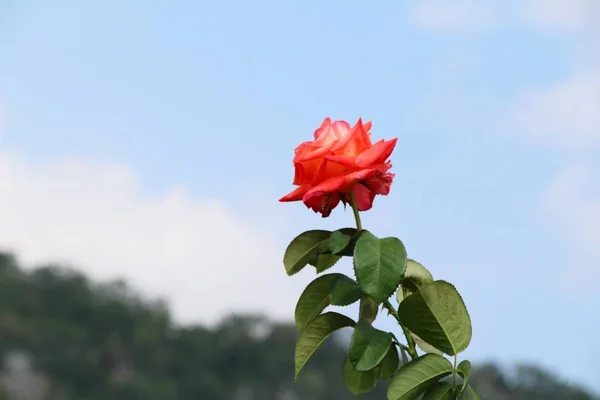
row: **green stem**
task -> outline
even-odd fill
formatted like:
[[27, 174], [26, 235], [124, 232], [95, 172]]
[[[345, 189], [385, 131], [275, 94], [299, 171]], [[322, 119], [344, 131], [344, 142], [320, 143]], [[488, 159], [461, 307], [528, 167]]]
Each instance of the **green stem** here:
[[[389, 301], [390, 300], [386, 300], [383, 304], [384, 306], [389, 312], [397, 321], [402, 329], [407, 341], [408, 345], [407, 351], [411, 358], [412, 359], [416, 359], [418, 356], [413, 338], [408, 330], [401, 322], [399, 316], [397, 312]], [[362, 231], [362, 225], [359, 212], [356, 203], [354, 196], [352, 192], [350, 192], [349, 197], [350, 202], [353, 212], [358, 232]], [[363, 305], [366, 299], [363, 297], [360, 301], [359, 319], [363, 318]]]
[[[369, 321], [367, 322], [372, 323], [376, 316], [376, 312], [374, 317], [371, 315], [374, 314], [368, 310], [372, 309], [368, 306], [373, 302], [367, 295], [363, 295], [360, 301], [359, 306], [359, 319], [363, 319]], [[357, 228], [357, 233], [359, 233], [363, 230], [360, 216], [353, 193], [350, 191], [349, 198], [350, 202], [353, 212]]]
[[389, 333], [392, 335], [393, 340], [397, 346], [404, 348], [407, 350], [409, 349], [404, 345], [404, 344], [400, 342], [396, 335], [392, 332]]
[[397, 312], [388, 299], [383, 304], [390, 314], [395, 318], [402, 329], [405, 336], [408, 344], [408, 348], [407, 350], [411, 358], [412, 359], [416, 359], [418, 356], [413, 338], [408, 329], [401, 323], [400, 318]]
[[452, 375], [452, 385], [454, 389], [456, 387], [456, 383], [457, 365], [457, 355], [454, 355], [454, 365]]
[[398, 343], [398, 346], [403, 350], [408, 353], [409, 349], [407, 346], [402, 343]]
[[362, 225], [360, 217], [358, 208], [357, 208], [354, 196], [352, 192], [350, 192], [349, 197], [357, 227], [358, 232], [362, 231]]
[[401, 343], [397, 337], [391, 332], [390, 333], [392, 334], [393, 338], [393, 343], [400, 348], [407, 352], [409, 351], [409, 349], [405, 344]]

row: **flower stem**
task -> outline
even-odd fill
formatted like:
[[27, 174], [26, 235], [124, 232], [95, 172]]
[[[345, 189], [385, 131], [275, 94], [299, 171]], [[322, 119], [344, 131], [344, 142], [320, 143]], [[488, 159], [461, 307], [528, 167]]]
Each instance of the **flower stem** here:
[[[378, 308], [375, 302], [367, 295], [364, 293], [360, 300], [359, 307], [359, 320], [361, 319], [366, 321], [372, 324], [376, 317]], [[353, 212], [356, 223], [357, 229], [357, 233], [359, 233], [363, 230], [360, 216], [353, 193], [350, 191], [349, 198], [350, 202]], [[374, 313], [372, 308], [372, 306], [375, 306]]]
[[[401, 322], [398, 313], [389, 301], [388, 299], [382, 304], [394, 318], [395, 318], [402, 329], [407, 341], [408, 345], [407, 351], [412, 359], [416, 359], [418, 355], [416, 351], [415, 343], [412, 336], [408, 330]], [[351, 204], [358, 232], [361, 232], [363, 228], [362, 227], [360, 216], [353, 193], [351, 191], [349, 195], [350, 204]], [[363, 296], [360, 301], [359, 319], [364, 318], [363, 312], [368, 307], [365, 307], [369, 299]]]
[[412, 360], [417, 359], [418, 355], [416, 349], [414, 340], [411, 334], [407, 328], [401, 323], [400, 318], [397, 312], [389, 300], [385, 300], [383, 305], [394, 318], [395, 318], [402, 329], [407, 341], [408, 345], [408, 352]]
[[456, 376], [457, 370], [456, 372], [457, 366], [457, 356], [455, 353], [454, 358], [454, 365], [452, 373], [452, 385], [455, 389], [456, 385]]
[[350, 192], [349, 197], [357, 227], [358, 232], [362, 231], [362, 226], [361, 219], [359, 213], [353, 193], [354, 192]]

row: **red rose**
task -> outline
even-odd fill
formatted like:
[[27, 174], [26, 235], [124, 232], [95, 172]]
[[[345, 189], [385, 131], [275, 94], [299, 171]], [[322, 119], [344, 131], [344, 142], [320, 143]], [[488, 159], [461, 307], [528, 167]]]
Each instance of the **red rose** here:
[[361, 212], [371, 208], [376, 194], [388, 195], [394, 174], [386, 172], [392, 167], [388, 159], [396, 144], [397, 139], [379, 141], [372, 144], [370, 138], [371, 121], [364, 124], [360, 118], [353, 128], [345, 121], [332, 121], [327, 117], [313, 135], [315, 140], [300, 144], [295, 150], [294, 164], [295, 174], [293, 184], [299, 187], [279, 200], [283, 202], [302, 200], [306, 206], [327, 217], [340, 201], [346, 203], [350, 201], [349, 194], [353, 194], [357, 207]]

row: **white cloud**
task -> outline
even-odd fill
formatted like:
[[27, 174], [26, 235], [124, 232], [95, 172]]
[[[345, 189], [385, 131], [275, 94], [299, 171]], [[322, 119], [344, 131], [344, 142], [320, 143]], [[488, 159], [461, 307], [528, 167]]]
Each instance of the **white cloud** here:
[[587, 291], [583, 290], [586, 285], [593, 285], [600, 276], [600, 190], [600, 169], [595, 170], [590, 165], [578, 164], [567, 169], [557, 177], [547, 190], [543, 197], [544, 210], [550, 218], [552, 225], [556, 232], [567, 244], [567, 254], [569, 258], [562, 282], [582, 296], [586, 293], [597, 296], [597, 291]]
[[[571, 76], [555, 85], [543, 88], [524, 88], [516, 95], [503, 128], [526, 137], [537, 143], [553, 145], [575, 157], [568, 163], [581, 163], [589, 153], [596, 157], [600, 147], [600, 54], [597, 50], [600, 46], [600, 0], [529, 0], [497, 2], [463, 0], [456, 4], [441, 0], [417, 1], [410, 17], [422, 28], [446, 33], [485, 28], [509, 28], [514, 25], [532, 27], [541, 31], [563, 34], [570, 45], [570, 58], [574, 67]], [[600, 195], [588, 194], [589, 189], [600, 187], [600, 170], [595, 172], [589, 167], [576, 166], [569, 169], [559, 176], [543, 195], [542, 206], [572, 258], [565, 273], [577, 289], [587, 277], [600, 277]]]
[[511, 118], [517, 130], [524, 133], [537, 140], [571, 148], [589, 145], [600, 141], [600, 70], [587, 73], [582, 73], [552, 88], [526, 91], [517, 96]]
[[598, 18], [600, 14], [600, 2], [597, 0], [527, 0], [524, 4], [523, 11], [523, 19], [528, 22], [541, 27], [574, 32], [584, 29], [595, 23], [599, 22]]
[[516, 97], [513, 110], [510, 118], [517, 132], [525, 134], [537, 141], [558, 146], [567, 150], [581, 149], [600, 143], [600, 67], [600, 60], [597, 49], [600, 44], [600, 2], [596, 0], [528, 0], [523, 10], [524, 19], [538, 28], [556, 30], [571, 34], [571, 58], [575, 69], [570, 77], [550, 88], [524, 90]]
[[4, 129], [4, 111], [1, 100], [0, 101], [0, 139], [2, 138]]
[[0, 248], [14, 250], [24, 263], [65, 262], [97, 279], [125, 278], [146, 294], [166, 296], [178, 321], [184, 322], [196, 321], [212, 323], [231, 310], [266, 312], [274, 319], [292, 319], [296, 299], [311, 274], [290, 278], [285, 275], [281, 262], [283, 249], [270, 233], [238, 219], [218, 200], [197, 198], [180, 188], [173, 188], [159, 195], [146, 194], [139, 179], [127, 166], [95, 164], [84, 161], [73, 161], [39, 165], [0, 153]]
[[588, 165], [578, 164], [567, 169], [557, 177], [547, 190], [544, 197], [545, 210], [549, 213], [559, 228], [559, 232], [574, 245], [580, 247], [580, 249], [595, 256], [600, 260], [600, 190], [600, 173]]
[[585, 161], [587, 156], [597, 154], [600, 142], [600, 60], [597, 49], [600, 44], [600, 3], [596, 0], [527, 0], [523, 15], [525, 21], [540, 29], [564, 33], [571, 42], [571, 58], [574, 68], [571, 77], [549, 88], [524, 91], [517, 96], [511, 118], [517, 131], [540, 143], [553, 145], [571, 155], [568, 166], [552, 183], [542, 197], [542, 206], [558, 236], [564, 241], [568, 260], [562, 281], [581, 296], [597, 292], [582, 290], [584, 285], [594, 283], [600, 276], [600, 193], [592, 191], [600, 187], [600, 171]]
[[409, 18], [416, 24], [426, 29], [441, 31], [467, 31], [493, 25], [496, 21], [496, 16], [493, 8], [480, 1], [474, 0], [458, 0], [451, 2], [443, 0], [421, 0], [409, 11]]
[[516, 24], [525, 24], [540, 28], [573, 33], [583, 32], [589, 29], [594, 29], [600, 21], [600, 2], [596, 0], [508, 0], [500, 2], [481, 0], [460, 0], [453, 2], [441, 0], [417, 0], [416, 5], [410, 9], [409, 16], [412, 21], [423, 28], [437, 31], [454, 32], [497, 27], [506, 27]]

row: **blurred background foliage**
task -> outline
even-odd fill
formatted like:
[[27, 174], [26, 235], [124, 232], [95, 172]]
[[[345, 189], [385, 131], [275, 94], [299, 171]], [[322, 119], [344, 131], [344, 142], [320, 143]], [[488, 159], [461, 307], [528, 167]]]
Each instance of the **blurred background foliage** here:
[[[353, 399], [342, 383], [340, 372], [345, 353], [343, 340], [339, 337], [326, 343], [309, 362], [296, 383], [293, 378], [293, 354], [297, 332], [293, 323], [274, 323], [260, 315], [230, 315], [216, 326], [177, 326], [171, 318], [167, 305], [162, 301], [145, 299], [133, 292], [124, 282], [94, 283], [80, 273], [57, 265], [47, 265], [31, 270], [23, 269], [12, 254], [0, 253], [0, 352], [3, 361], [0, 376], [0, 400], [240, 400], [310, 400]], [[567, 384], [551, 373], [532, 365], [517, 365], [508, 369], [491, 363], [477, 366], [471, 382], [484, 400], [591, 400], [600, 398], [580, 388]], [[385, 399], [385, 383], [381, 383], [374, 392], [362, 398], [377, 400]]]

